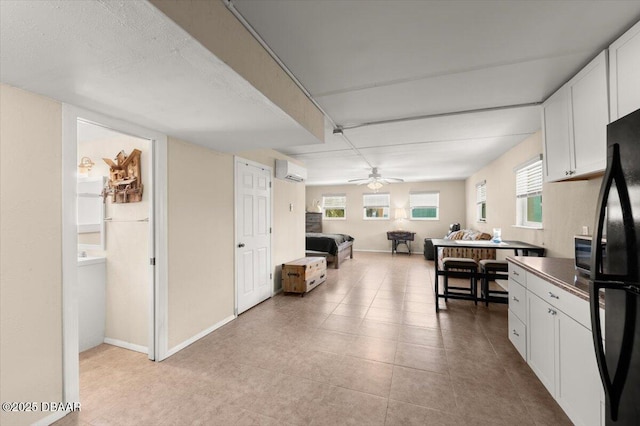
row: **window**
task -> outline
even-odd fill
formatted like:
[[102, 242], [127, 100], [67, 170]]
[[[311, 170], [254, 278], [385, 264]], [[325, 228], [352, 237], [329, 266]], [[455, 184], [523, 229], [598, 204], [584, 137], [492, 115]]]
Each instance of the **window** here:
[[543, 183], [542, 166], [542, 161], [541, 157], [536, 157], [536, 159], [516, 168], [516, 225], [521, 226], [542, 229], [542, 187]]
[[390, 194], [377, 193], [375, 194], [363, 194], [363, 218], [366, 220], [389, 220], [390, 200]]
[[418, 193], [409, 193], [409, 201], [411, 213], [410, 218], [412, 220], [438, 220], [439, 216], [439, 192], [422, 192]]
[[342, 194], [337, 194], [335, 195], [323, 195], [322, 200], [323, 219], [341, 219], [343, 220], [346, 219], [346, 195]]
[[477, 218], [478, 222], [486, 222], [486, 181], [482, 181], [476, 185], [476, 200]]

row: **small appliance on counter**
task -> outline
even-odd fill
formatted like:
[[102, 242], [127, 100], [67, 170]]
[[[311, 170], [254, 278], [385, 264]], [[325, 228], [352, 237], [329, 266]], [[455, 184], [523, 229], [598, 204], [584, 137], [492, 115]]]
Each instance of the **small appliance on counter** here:
[[[592, 244], [592, 236], [588, 235], [576, 235], [574, 238], [574, 257], [576, 274], [583, 277], [590, 277]], [[603, 263], [606, 259], [606, 239], [603, 238], [601, 247]]]
[[[640, 110], [637, 110], [607, 126], [607, 166], [600, 191], [596, 214], [595, 234], [591, 243], [590, 280], [590, 295], [592, 330], [597, 362], [606, 397], [606, 426], [640, 425], [640, 312], [640, 210]], [[599, 311], [599, 293], [602, 288], [605, 294], [605, 324], [604, 343]], [[601, 241], [606, 228], [606, 247]]]

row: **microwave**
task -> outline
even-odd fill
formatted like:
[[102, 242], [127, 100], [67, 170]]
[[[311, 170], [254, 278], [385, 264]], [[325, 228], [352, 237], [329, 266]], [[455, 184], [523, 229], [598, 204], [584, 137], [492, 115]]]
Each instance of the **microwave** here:
[[[574, 248], [575, 270], [587, 276], [590, 274], [592, 245], [592, 237], [585, 235], [574, 236]], [[603, 261], [602, 263], [604, 266], [606, 255], [606, 240], [602, 239], [602, 257]]]

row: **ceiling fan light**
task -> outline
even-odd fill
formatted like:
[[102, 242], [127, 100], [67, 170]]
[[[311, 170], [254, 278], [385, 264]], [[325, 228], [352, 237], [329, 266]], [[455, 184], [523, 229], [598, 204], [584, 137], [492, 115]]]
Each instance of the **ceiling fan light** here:
[[367, 187], [373, 190], [377, 190], [381, 188], [382, 188], [383, 184], [380, 182], [376, 180], [377, 181], [373, 181], [367, 184]]

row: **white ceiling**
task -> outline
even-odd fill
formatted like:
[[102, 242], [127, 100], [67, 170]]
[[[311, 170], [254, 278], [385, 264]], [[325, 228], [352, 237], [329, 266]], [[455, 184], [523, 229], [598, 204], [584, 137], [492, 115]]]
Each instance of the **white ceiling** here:
[[177, 137], [222, 151], [235, 151], [271, 147], [285, 147], [294, 141], [298, 144], [318, 142], [313, 136], [178, 26], [146, 1], [97, 1], [1, 0], [0, 8], [0, 81]]
[[[613, 40], [640, 18], [640, 1], [414, 1], [318, 0], [296, 1], [274, 0], [232, 0], [231, 7], [237, 9], [299, 80], [327, 114], [326, 144], [316, 144], [316, 139], [182, 29], [146, 1], [0, 0], [0, 81], [222, 151], [235, 151], [271, 147], [303, 160], [309, 168], [309, 184], [338, 184], [368, 175], [370, 166], [379, 166], [382, 175], [410, 180], [464, 179], [540, 128], [539, 106], [529, 106], [542, 101]], [[345, 138], [331, 134], [335, 126], [343, 126]], [[404, 118], [444, 114], [448, 115], [405, 121]], [[373, 124], [389, 119], [397, 122]]]
[[[367, 177], [369, 167], [378, 166], [382, 175], [412, 180], [462, 179], [470, 175], [540, 128], [540, 107], [533, 106], [460, 114], [455, 112], [537, 103], [544, 100], [622, 33], [640, 19], [640, 1], [497, 1], [475, 0], [464, 1], [260, 0], [231, 0], [232, 4], [303, 85], [329, 117], [325, 144], [306, 147], [282, 148], [282, 152], [303, 160], [309, 168], [308, 184], [340, 184], [350, 179]], [[402, 118], [454, 113], [449, 116], [406, 121]], [[330, 135], [334, 126], [344, 127], [345, 138]], [[399, 119], [399, 122], [360, 126], [367, 123]]]

